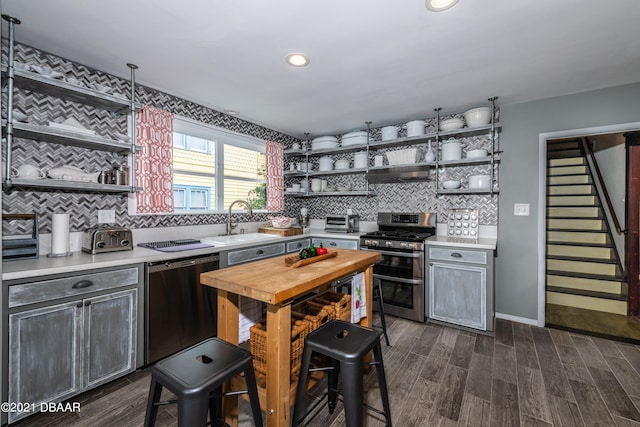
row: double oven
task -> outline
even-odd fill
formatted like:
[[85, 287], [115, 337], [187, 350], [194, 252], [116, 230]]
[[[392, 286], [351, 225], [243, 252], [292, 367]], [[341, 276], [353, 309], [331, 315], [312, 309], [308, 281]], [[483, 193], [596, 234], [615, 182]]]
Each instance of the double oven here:
[[382, 254], [382, 259], [374, 265], [373, 272], [374, 285], [381, 284], [383, 302], [385, 313], [404, 318], [421, 322], [425, 322], [425, 240], [436, 233], [436, 213], [386, 213], [380, 212], [378, 216], [378, 230], [361, 236], [360, 241], [360, 250], [374, 250]]

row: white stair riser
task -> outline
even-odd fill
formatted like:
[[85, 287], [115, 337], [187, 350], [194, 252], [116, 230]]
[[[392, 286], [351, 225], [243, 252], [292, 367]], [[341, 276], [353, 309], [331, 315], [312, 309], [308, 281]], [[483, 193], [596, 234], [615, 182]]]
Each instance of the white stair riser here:
[[611, 300], [577, 295], [557, 293], [555, 292], [546, 292], [546, 302], [552, 304], [568, 306], [617, 314], [626, 315], [627, 313], [627, 303], [623, 301]]
[[563, 217], [584, 218], [598, 218], [599, 213], [599, 209], [596, 207], [553, 207], [547, 209], [547, 218]]
[[614, 280], [617, 273], [617, 266], [614, 264], [608, 264], [592, 262], [587, 262], [566, 260], [548, 259], [546, 265], [547, 270], [592, 274], [611, 276]]
[[556, 256], [566, 256], [588, 258], [594, 258], [606, 260], [614, 259], [614, 254], [611, 248], [605, 247], [576, 246], [566, 245], [559, 245], [547, 244], [547, 255]]
[[608, 239], [606, 233], [562, 232], [555, 231], [551, 231], [547, 233], [547, 240], [551, 242], [584, 243], [602, 244], [606, 244]]
[[591, 279], [571, 277], [566, 276], [546, 275], [546, 282], [547, 286], [560, 287], [565, 288], [608, 293], [622, 295], [624, 287], [622, 282], [610, 281]]
[[562, 184], [590, 184], [589, 176], [585, 174], [586, 175], [578, 175], [560, 176], [548, 177], [547, 184], [553, 185]]
[[[548, 165], [553, 167], [560, 166], [583, 165], [584, 165], [584, 158], [580, 157], [571, 157], [567, 158], [554, 158], [549, 160]], [[574, 147], [568, 146], [568, 149], [573, 149]]]
[[553, 176], [565, 175], [584, 174], [588, 173], [586, 166], [562, 166], [564, 167], [548, 168], [548, 175]]
[[557, 196], [549, 195], [547, 199], [547, 204], [553, 206], [592, 206], [596, 204], [595, 196]]
[[547, 220], [547, 227], [550, 229], [564, 229], [587, 230], [594, 230], [600, 231], [604, 230], [602, 220], [597, 219], [593, 220], [589, 219], [555, 219], [551, 218]]
[[550, 196], [561, 195], [591, 195], [593, 191], [592, 185], [587, 184], [585, 185], [579, 185], [557, 186], [549, 186], [546, 193]]

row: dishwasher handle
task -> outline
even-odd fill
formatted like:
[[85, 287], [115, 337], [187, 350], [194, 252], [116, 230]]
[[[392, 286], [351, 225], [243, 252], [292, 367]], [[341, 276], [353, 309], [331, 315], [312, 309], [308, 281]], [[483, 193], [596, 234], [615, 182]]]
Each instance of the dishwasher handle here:
[[220, 258], [218, 254], [214, 255], [204, 256], [198, 257], [178, 259], [156, 262], [151, 262], [147, 264], [148, 272], [150, 273], [194, 266], [197, 265], [214, 262], [214, 263], [218, 264]]

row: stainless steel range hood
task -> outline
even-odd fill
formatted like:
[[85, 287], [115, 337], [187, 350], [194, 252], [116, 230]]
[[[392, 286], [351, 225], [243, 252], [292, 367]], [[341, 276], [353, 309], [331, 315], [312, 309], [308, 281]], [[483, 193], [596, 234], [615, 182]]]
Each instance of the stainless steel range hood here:
[[414, 181], [424, 181], [431, 180], [431, 165], [407, 165], [402, 166], [379, 168], [374, 168], [369, 170], [365, 177], [371, 183], [388, 183]]

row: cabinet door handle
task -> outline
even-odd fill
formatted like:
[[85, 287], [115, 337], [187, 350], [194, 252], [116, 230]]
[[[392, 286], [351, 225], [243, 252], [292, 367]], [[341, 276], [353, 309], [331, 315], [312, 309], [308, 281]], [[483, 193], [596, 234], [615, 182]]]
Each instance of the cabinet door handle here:
[[456, 252], [452, 252], [454, 253], [451, 253], [451, 257], [460, 258], [464, 257], [462, 255], [462, 254]]
[[91, 301], [89, 300], [88, 300], [84, 302], [84, 306], [88, 306], [91, 305]]
[[81, 308], [82, 308], [83, 304], [81, 300], [80, 302], [77, 303], [76, 307]]
[[337, 243], [335, 242], [330, 242], [330, 246], [337, 246]]
[[77, 282], [72, 285], [72, 289], [80, 289], [89, 287], [94, 285], [94, 283], [90, 280], [82, 280]]
[[264, 253], [264, 251], [263, 250], [259, 250], [255, 253], [259, 255], [260, 255]]

